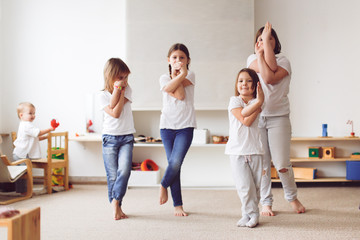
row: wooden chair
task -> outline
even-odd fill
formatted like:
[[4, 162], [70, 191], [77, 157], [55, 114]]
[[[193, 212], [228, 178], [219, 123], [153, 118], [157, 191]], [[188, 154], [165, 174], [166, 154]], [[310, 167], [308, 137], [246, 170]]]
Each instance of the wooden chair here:
[[[32, 165], [30, 159], [22, 159], [14, 162], [10, 162], [6, 156], [7, 155], [1, 155], [0, 168], [0, 182], [8, 182], [12, 183], [17, 181], [18, 179], [22, 178], [26, 179], [27, 185], [27, 190], [25, 194], [19, 197], [13, 198], [6, 200], [0, 202], [0, 204], [11, 204], [11, 203], [27, 199], [32, 197], [33, 190], [33, 186]], [[26, 163], [26, 166], [20, 165], [22, 166], [17, 166], [22, 163]]]
[[[68, 132], [53, 132], [48, 134], [47, 141], [48, 141], [47, 152], [47, 158], [31, 160], [33, 168], [42, 168], [44, 171], [44, 176], [39, 177], [44, 179], [44, 186], [48, 194], [52, 194], [52, 169], [57, 168], [63, 168], [63, 172], [64, 186], [65, 190], [69, 190], [69, 174], [68, 151]], [[59, 154], [63, 154], [63, 159], [56, 159], [53, 157]]]
[[16, 141], [17, 136], [17, 132], [11, 132], [11, 136], [13, 145], [13, 147], [15, 147], [14, 144], [15, 139]]

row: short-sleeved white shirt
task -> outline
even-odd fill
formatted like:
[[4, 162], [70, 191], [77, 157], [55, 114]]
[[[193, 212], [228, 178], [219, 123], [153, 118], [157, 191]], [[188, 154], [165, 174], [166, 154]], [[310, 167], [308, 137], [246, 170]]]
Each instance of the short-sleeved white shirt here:
[[250, 127], [244, 125], [232, 114], [231, 110], [238, 108], [243, 108], [253, 103], [255, 99], [251, 100], [247, 105], [240, 96], [232, 96], [230, 100], [228, 108], [229, 126], [229, 139], [226, 145], [225, 150], [225, 154], [230, 155], [247, 155], [264, 154], [263, 148], [262, 144], [260, 140], [260, 131], [258, 127], [259, 115], [257, 117]]
[[191, 127], [196, 127], [196, 123], [194, 101], [194, 93], [195, 79], [195, 75], [192, 71], [188, 71], [188, 75], [186, 77], [192, 84], [185, 87], [185, 99], [181, 100], [177, 99], [166, 92], [162, 89], [172, 80], [169, 74], [165, 74], [160, 77], [160, 89], [163, 95], [162, 99], [163, 103], [163, 107], [161, 112], [160, 123], [160, 129], [181, 129]]
[[111, 93], [107, 91], [101, 91], [98, 96], [100, 110], [102, 110], [104, 114], [104, 117], [102, 134], [117, 135], [123, 135], [132, 134], [136, 132], [135, 130], [131, 106], [132, 98], [132, 91], [129, 85], [125, 89], [125, 98], [129, 99], [124, 105], [121, 113], [119, 118], [115, 118], [105, 112], [104, 108], [109, 105], [110, 105]]
[[25, 121], [20, 121], [20, 122], [17, 134], [17, 138], [14, 142], [15, 147], [13, 152], [17, 157], [21, 158], [25, 158], [30, 157], [28, 158], [34, 159], [41, 158], [41, 153], [38, 135], [39, 135], [40, 131], [40, 129], [36, 127], [31, 123], [33, 122]]
[[[259, 78], [262, 85], [262, 88], [264, 92], [265, 97], [264, 102], [264, 106], [260, 115], [269, 117], [274, 116], [281, 116], [286, 115], [290, 113], [290, 106], [288, 96], [291, 77], [291, 66], [289, 60], [284, 56], [279, 56], [281, 57], [276, 57], [277, 65], [285, 69], [288, 73], [288, 75], [282, 79], [279, 83], [273, 85], [271, 84], [265, 84], [262, 78], [260, 73], [258, 73]], [[257, 59], [256, 54], [253, 54], [248, 57], [247, 62], [247, 66], [249, 67], [251, 63]]]

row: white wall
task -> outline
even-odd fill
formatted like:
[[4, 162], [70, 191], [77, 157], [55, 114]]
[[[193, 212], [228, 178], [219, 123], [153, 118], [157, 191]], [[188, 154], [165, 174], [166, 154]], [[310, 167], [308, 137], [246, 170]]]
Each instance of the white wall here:
[[[17, 129], [18, 121], [15, 108], [20, 101], [32, 101], [37, 107], [36, 125], [46, 128], [53, 117], [60, 121], [59, 131], [84, 132], [88, 94], [101, 89], [103, 85], [102, 69], [107, 59], [111, 57], [125, 57], [124, 48], [124, 1], [110, 0], [31, 0], [0, 0], [1, 23], [0, 28], [1, 39], [0, 90], [0, 132], [8, 133]], [[360, 35], [355, 29], [360, 18], [356, 11], [360, 6], [360, 2], [353, 0], [312, 1], [282, 0], [255, 0], [255, 31], [268, 20], [273, 23], [283, 46], [283, 53], [291, 60], [293, 72], [290, 94], [293, 130], [293, 136], [321, 136], [321, 123], [329, 123], [329, 135], [338, 136], [348, 135], [351, 127], [345, 122], [349, 119], [354, 121], [355, 133], [360, 134], [360, 114], [356, 105], [360, 84], [356, 79], [357, 59], [360, 49], [357, 45]], [[104, 176], [100, 143], [81, 144], [72, 142], [70, 146], [71, 165], [70, 176]], [[200, 128], [216, 129], [214, 134], [227, 134], [227, 118], [226, 111], [216, 111], [213, 116], [208, 112], [201, 112], [200, 116], [208, 116], [208, 122], [203, 118], [199, 118], [198, 124]], [[6, 154], [11, 155], [11, 145], [9, 137], [2, 148]], [[155, 135], [158, 127], [156, 121], [149, 134]], [[146, 127], [139, 125], [138, 129], [145, 131]], [[218, 120], [223, 115], [224, 120]]]
[[[2, 58], [0, 57], [0, 133], [2, 129], [2, 113], [3, 115], [2, 106], [3, 105], [2, 102], [3, 102], [2, 95], [3, 84], [2, 77]], [[3, 37], [2, 33], [2, 29], [0, 26], [0, 56], [2, 56], [3, 55], [2, 48], [2, 37]], [[2, 19], [2, 1], [0, 1], [0, 25], [1, 27]], [[0, 149], [1, 151], [1, 147]]]
[[292, 127], [293, 125], [293, 136], [321, 136], [323, 123], [327, 123], [329, 136], [348, 136], [351, 131], [351, 126], [346, 124], [348, 119], [353, 120], [355, 134], [360, 135], [360, 112], [358, 107], [360, 86], [358, 71], [359, 67], [360, 48], [358, 44], [360, 40], [360, 33], [356, 29], [360, 19], [358, 12], [360, 8], [360, 2], [356, 0], [319, 0], [315, 1], [309, 0], [298, 1], [294, 0], [255, 0], [255, 32], [269, 20], [277, 32], [282, 45], [282, 52], [291, 62], [293, 72], [290, 93]]
[[[240, 69], [246, 66], [246, 58], [252, 51], [253, 26], [254, 22], [254, 0], [227, 0], [223, 1], [191, 0], [173, 1], [153, 0], [149, 1], [139, 0], [128, 0], [126, 17], [127, 61], [132, 70], [131, 78], [129, 82], [133, 89], [133, 109], [161, 109], [162, 103], [158, 80], [160, 75], [168, 72], [167, 54], [171, 45], [178, 42], [183, 43], [188, 47], [191, 60], [190, 69], [196, 73], [195, 104], [195, 109], [226, 109], [230, 98], [234, 91], [233, 87], [236, 76]], [[230, 86], [225, 88], [222, 86]]]
[[109, 57], [124, 57], [124, 1], [112, 0], [79, 0], [75, 1], [69, 0], [60, 1], [54, 0], [21, 0], [9, 1], [3, 0], [1, 12], [2, 49], [1, 98], [1, 132], [8, 132], [17, 130], [18, 124], [16, 109], [18, 103], [24, 101], [31, 101], [36, 107], [37, 118], [34, 123], [42, 128], [48, 128], [51, 118], [56, 118], [60, 123], [59, 131], [68, 131], [72, 133], [85, 131], [85, 123], [88, 95], [103, 89], [103, 66]]

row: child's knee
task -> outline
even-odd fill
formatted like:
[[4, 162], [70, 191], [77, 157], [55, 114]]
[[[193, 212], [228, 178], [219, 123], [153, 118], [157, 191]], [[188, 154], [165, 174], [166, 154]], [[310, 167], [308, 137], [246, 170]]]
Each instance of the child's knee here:
[[281, 168], [279, 171], [279, 173], [284, 173], [288, 172], [288, 168]]

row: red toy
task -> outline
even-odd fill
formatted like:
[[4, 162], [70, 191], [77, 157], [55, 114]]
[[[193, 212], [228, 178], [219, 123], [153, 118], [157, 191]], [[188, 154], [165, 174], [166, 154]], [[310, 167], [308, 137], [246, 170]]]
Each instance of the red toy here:
[[157, 164], [152, 160], [151, 159], [147, 159], [143, 161], [141, 165], [141, 170], [144, 171], [157, 171], [159, 168]]
[[58, 127], [60, 123], [55, 120], [57, 119], [52, 119], [51, 122], [51, 126], [55, 129]]
[[91, 126], [93, 125], [93, 123], [91, 119], [87, 121], [89, 122], [86, 123], [86, 129], [88, 133], [93, 133], [94, 131]]

